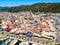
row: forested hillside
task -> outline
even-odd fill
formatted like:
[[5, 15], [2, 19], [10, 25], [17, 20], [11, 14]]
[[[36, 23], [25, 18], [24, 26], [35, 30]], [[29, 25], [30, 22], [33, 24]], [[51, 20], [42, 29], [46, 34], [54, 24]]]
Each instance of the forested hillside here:
[[[10, 12], [15, 12], [26, 11], [30, 11], [37, 12], [35, 11], [44, 12], [49, 13], [47, 12], [54, 13], [60, 13], [60, 3], [35, 3], [37, 4], [27, 5], [23, 5], [14, 7], [10, 7], [7, 9], [9, 10], [5, 9]], [[3, 11], [4, 11], [4, 10], [3, 9]]]

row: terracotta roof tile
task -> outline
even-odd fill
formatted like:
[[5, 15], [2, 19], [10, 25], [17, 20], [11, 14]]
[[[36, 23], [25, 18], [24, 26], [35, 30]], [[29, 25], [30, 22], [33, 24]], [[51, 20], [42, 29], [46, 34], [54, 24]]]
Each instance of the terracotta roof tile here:
[[10, 26], [14, 26], [14, 24], [12, 23], [10, 23], [6, 25]]
[[29, 30], [34, 32], [39, 33], [41, 31], [37, 29], [36, 29], [32, 27], [30, 28], [29, 29]]
[[21, 26], [20, 28], [22, 29], [26, 29], [26, 26]]
[[38, 28], [45, 28], [45, 25], [37, 25]]

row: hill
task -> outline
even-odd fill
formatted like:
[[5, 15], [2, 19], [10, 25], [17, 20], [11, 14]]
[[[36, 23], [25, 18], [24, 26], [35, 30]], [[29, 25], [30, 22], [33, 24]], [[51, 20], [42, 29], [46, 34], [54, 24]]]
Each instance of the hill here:
[[9, 7], [1, 8], [0, 11], [5, 11], [14, 12], [27, 11], [38, 12], [36, 11], [48, 13], [50, 12], [51, 13], [60, 13], [60, 3], [35, 3], [37, 4], [28, 5], [24, 5], [12, 7]]
[[0, 7], [0, 12], [7, 11], [9, 10], [9, 7]]
[[24, 5], [15, 7], [11, 7], [9, 10], [10, 12], [14, 12], [25, 11], [30, 11], [37, 12], [35, 11], [44, 12], [48, 12], [52, 13], [50, 12], [55, 13], [60, 13], [60, 3], [35, 3], [37, 4], [29, 5]]

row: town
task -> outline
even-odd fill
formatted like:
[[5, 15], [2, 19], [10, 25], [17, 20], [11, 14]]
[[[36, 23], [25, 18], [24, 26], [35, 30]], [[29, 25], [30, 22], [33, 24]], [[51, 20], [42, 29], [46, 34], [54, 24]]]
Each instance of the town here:
[[[1, 38], [6, 40], [5, 44], [8, 45], [17, 45], [17, 43], [21, 41], [23, 41], [23, 42], [18, 44], [19, 45], [29, 45], [29, 43], [32, 43], [30, 45], [52, 45], [58, 43], [60, 43], [60, 20], [59, 22], [60, 18], [59, 19], [60, 14], [58, 13], [54, 14], [56, 13], [50, 13], [36, 12], [33, 13], [32, 11], [23, 11], [16, 13], [4, 12], [0, 12], [0, 35], [3, 35], [5, 38]], [[0, 36], [1, 37], [3, 36]]]

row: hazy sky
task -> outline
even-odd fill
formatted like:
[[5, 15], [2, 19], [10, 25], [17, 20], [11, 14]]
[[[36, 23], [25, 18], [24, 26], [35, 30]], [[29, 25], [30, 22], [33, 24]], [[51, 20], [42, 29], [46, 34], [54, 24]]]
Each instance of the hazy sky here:
[[24, 5], [30, 5], [35, 3], [44, 2], [60, 2], [60, 0], [0, 0], [0, 6], [4, 6], [2, 7], [6, 6], [10, 6], [9, 7], [13, 6]]

